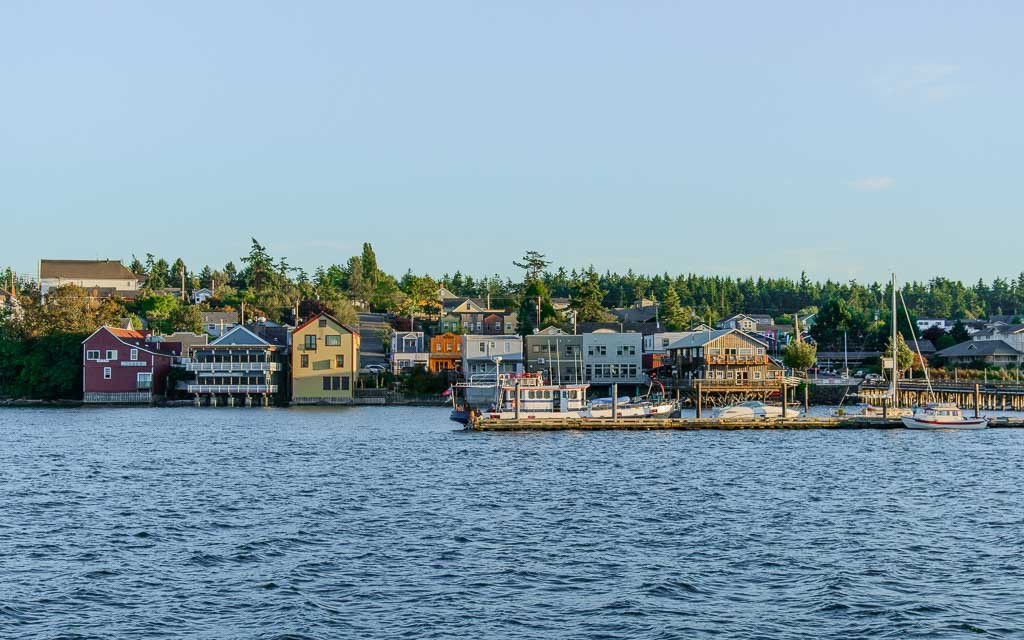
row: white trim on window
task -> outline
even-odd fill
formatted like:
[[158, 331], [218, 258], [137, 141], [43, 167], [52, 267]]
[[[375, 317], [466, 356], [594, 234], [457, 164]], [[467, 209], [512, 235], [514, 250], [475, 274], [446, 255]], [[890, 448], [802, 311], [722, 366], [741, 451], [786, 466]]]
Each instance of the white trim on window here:
[[134, 348], [130, 350], [130, 360], [135, 361], [139, 360], [138, 359], [138, 353], [139, 353], [138, 349]]
[[100, 358], [100, 350], [86, 350], [86, 360], [98, 361]]
[[108, 380], [112, 379], [112, 368], [110, 367], [104, 367], [103, 370], [103, 378], [104, 380]]

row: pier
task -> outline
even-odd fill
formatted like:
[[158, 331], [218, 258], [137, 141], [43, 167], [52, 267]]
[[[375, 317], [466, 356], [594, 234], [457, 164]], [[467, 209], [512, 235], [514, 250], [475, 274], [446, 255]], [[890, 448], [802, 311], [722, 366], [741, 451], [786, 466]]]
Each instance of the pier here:
[[[894, 418], [872, 418], [853, 416], [849, 417], [806, 417], [771, 419], [652, 418], [611, 419], [607, 418], [589, 418], [568, 419], [546, 418], [495, 420], [482, 420], [468, 428], [477, 431], [546, 431], [579, 430], [584, 431], [615, 430], [636, 431], [669, 430], [691, 431], [700, 430], [835, 430], [892, 429], [903, 428], [902, 421]], [[997, 417], [989, 420], [989, 428], [1024, 428], [1024, 418]]]

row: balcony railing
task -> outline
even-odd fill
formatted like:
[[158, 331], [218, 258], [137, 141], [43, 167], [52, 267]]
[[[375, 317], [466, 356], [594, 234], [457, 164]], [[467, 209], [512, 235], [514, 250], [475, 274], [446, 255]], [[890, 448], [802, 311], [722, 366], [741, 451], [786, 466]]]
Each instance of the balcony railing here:
[[768, 355], [720, 355], [706, 355], [704, 358], [705, 363], [711, 365], [725, 365], [730, 364], [743, 365], [768, 364]]
[[185, 362], [185, 370], [191, 372], [226, 372], [249, 371], [276, 371], [280, 370], [280, 363], [274, 362], [193, 362]]
[[276, 393], [278, 389], [278, 385], [262, 385], [258, 384], [246, 385], [219, 385], [189, 384], [186, 389], [188, 393]]

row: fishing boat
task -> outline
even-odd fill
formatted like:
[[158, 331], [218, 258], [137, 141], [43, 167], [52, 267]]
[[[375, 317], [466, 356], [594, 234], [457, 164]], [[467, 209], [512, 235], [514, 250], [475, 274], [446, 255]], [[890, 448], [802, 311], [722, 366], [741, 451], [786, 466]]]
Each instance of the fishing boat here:
[[984, 417], [974, 418], [965, 417], [961, 409], [955, 403], [929, 403], [918, 408], [911, 417], [902, 417], [903, 426], [912, 429], [967, 429], [972, 430], [983, 429], [987, 427], [988, 419]]

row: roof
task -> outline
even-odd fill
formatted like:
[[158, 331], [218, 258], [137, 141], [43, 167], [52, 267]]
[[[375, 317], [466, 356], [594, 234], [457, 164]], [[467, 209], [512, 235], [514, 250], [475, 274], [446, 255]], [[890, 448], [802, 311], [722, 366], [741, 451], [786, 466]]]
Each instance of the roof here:
[[695, 332], [670, 344], [667, 349], [671, 350], [700, 347], [705, 345], [731, 333], [736, 333], [753, 341], [763, 345], [768, 346], [764, 342], [747, 333], [734, 329], [720, 329], [707, 332]]
[[243, 326], [238, 325], [208, 345], [211, 346], [243, 346], [248, 345], [252, 346], [269, 347], [273, 346], [268, 342]]
[[656, 305], [652, 306], [639, 308], [619, 308], [611, 310], [611, 313], [624, 322], [645, 323], [655, 320], [658, 315], [658, 307]]
[[349, 333], [357, 335], [359, 334], [359, 330], [341, 322], [331, 315], [325, 312], [320, 312], [307, 320], [292, 331], [293, 335], [306, 327], [314, 321], [322, 317], [326, 318]]
[[102, 260], [60, 260], [42, 259], [40, 263], [40, 277], [44, 279], [62, 279], [73, 280], [90, 279], [113, 280], [136, 280], [141, 279], [117, 260], [106, 259]]
[[239, 320], [239, 314], [235, 311], [209, 311], [201, 313], [202, 323], [205, 324], [218, 324], [222, 322], [229, 324], [237, 324]]
[[934, 344], [929, 340], [925, 339], [918, 339], [916, 342], [918, 348], [922, 354], [932, 354], [936, 352], [936, 348]]
[[107, 329], [109, 332], [117, 337], [125, 339], [145, 339], [146, 336], [142, 333], [133, 329], [125, 329], [110, 327], [108, 325]]
[[935, 355], [946, 358], [953, 357], [982, 357], [1000, 355], [1024, 355], [1024, 353], [1013, 347], [1003, 340], [985, 340], [981, 341], [971, 341], [963, 342], [940, 351]]

